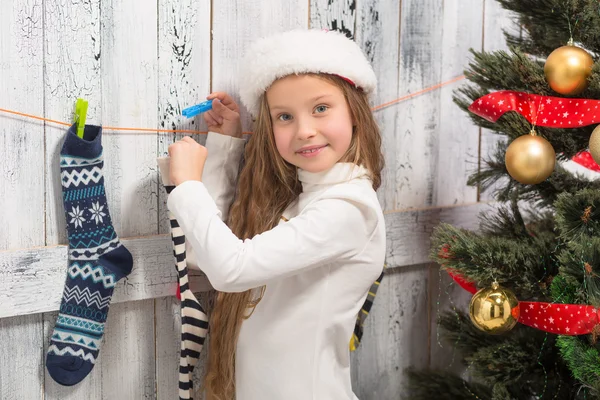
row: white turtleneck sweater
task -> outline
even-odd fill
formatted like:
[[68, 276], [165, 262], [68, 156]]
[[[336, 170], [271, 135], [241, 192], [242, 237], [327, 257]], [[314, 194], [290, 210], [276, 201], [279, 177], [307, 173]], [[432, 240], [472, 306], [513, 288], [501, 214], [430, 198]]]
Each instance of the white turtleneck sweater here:
[[358, 313], [372, 284], [381, 273], [384, 262], [386, 238], [383, 213], [365, 168], [349, 163], [338, 163], [328, 171], [315, 173], [297, 170], [304, 192], [284, 213], [284, 218], [275, 228], [246, 240], [239, 240], [224, 223], [234, 194], [238, 167], [245, 141], [210, 132], [205, 143], [209, 153], [203, 175], [203, 181], [185, 181], [170, 193], [167, 205], [179, 222], [191, 247], [188, 252], [188, 265], [199, 267], [218, 291], [235, 292], [266, 286], [264, 296], [249, 319], [243, 322], [236, 353], [236, 400], [331, 400], [356, 399], [351, 387], [349, 343]]

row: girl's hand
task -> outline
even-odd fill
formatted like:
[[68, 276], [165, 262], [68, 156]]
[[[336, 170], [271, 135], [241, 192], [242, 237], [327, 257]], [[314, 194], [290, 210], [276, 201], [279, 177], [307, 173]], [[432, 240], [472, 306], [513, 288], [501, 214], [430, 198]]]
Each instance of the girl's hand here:
[[168, 151], [170, 158], [170, 178], [174, 185], [178, 185], [186, 181], [191, 180], [201, 181], [204, 166], [208, 153], [206, 148], [198, 143], [190, 137], [184, 137], [184, 138], [170, 145]]
[[212, 110], [207, 111], [203, 115], [209, 130], [225, 135], [240, 138], [242, 137], [242, 129], [240, 117], [239, 108], [235, 101], [226, 92], [213, 92], [207, 97], [208, 101], [212, 99]]

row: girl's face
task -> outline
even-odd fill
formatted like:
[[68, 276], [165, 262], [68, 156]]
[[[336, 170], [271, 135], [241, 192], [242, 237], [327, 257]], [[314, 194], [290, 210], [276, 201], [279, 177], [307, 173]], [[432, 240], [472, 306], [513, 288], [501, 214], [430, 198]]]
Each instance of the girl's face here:
[[341, 89], [325, 80], [309, 75], [289, 75], [274, 82], [266, 93], [277, 150], [286, 161], [308, 172], [321, 172], [329, 169], [342, 158], [350, 146], [353, 130], [353, 124], [349, 108]]

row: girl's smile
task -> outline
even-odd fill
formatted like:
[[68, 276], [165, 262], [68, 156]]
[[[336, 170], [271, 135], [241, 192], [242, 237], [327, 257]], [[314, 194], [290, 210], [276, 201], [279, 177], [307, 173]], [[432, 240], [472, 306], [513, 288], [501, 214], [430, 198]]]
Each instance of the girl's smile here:
[[318, 155], [324, 148], [328, 146], [329, 145], [320, 145], [315, 146], [306, 146], [299, 150], [297, 153], [305, 157], [314, 157]]

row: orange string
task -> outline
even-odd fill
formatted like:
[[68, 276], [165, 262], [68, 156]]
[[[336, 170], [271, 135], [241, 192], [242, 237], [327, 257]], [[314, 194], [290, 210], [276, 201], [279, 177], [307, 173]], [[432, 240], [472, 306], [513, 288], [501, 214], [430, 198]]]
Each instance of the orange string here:
[[[389, 106], [417, 96], [450, 84], [465, 78], [465, 76], [463, 75], [418, 91], [379, 105], [372, 108], [373, 113], [374, 112]], [[169, 129], [143, 128], [120, 127], [102, 126], [103, 131], [125, 131], [148, 132], [177, 133], [202, 134], [207, 134], [207, 131], [200, 131], [177, 129], [173, 130]], [[66, 126], [71, 126], [72, 123], [65, 122], [37, 116], [16, 111], [0, 108], [0, 112], [21, 116], [33, 119], [56, 124]], [[251, 132], [242, 132], [245, 134], [251, 134]]]
[[459, 76], [445, 82], [440, 83], [435, 85], [421, 90], [404, 96], [386, 103], [373, 107], [371, 111], [377, 111], [381, 109], [400, 102], [434, 90], [463, 79], [465, 78], [464, 74], [463, 76]]
[[71, 124], [59, 121], [41, 117], [29, 114], [19, 112], [0, 108], [0, 111], [7, 113], [26, 117], [34, 119], [53, 123], [61, 125], [69, 126], [73, 125]]

